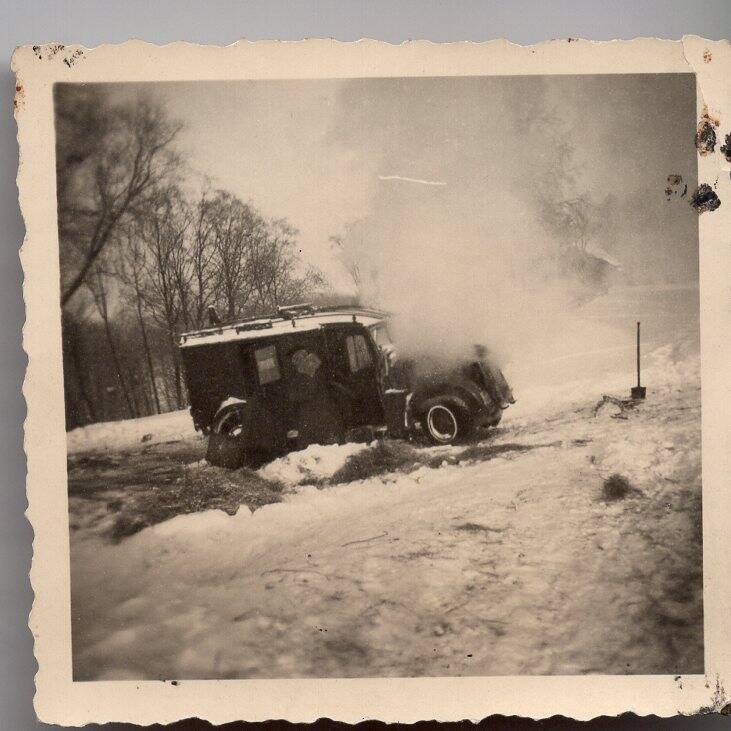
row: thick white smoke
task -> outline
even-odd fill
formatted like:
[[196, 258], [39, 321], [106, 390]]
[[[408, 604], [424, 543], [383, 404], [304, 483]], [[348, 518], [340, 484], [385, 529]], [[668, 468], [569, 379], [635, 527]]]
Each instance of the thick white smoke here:
[[[510, 377], [528, 384], [571, 377], [604, 361], [625, 360], [631, 373], [634, 319], [643, 315], [643, 303], [608, 305], [603, 289], [609, 278], [622, 279], [626, 272], [609, 267], [597, 275], [566, 266], [566, 250], [576, 251], [581, 236], [601, 252], [628, 238], [617, 235], [616, 223], [623, 217], [623, 204], [607, 194], [605, 183], [613, 161], [595, 156], [594, 143], [558, 109], [567, 100], [543, 79], [521, 79], [494, 85], [484, 94], [477, 80], [425, 80], [422, 89], [384, 82], [378, 89], [356, 85], [346, 90], [349, 129], [340, 129], [338, 139], [361, 151], [360, 180], [367, 182], [370, 212], [351, 223], [343, 234], [341, 253], [348, 268], [356, 274], [361, 301], [394, 313], [394, 336], [403, 354], [467, 358], [475, 343], [487, 344]], [[587, 225], [566, 220], [562, 201], [584, 197]], [[598, 309], [591, 302], [604, 300]]]
[[[565, 174], [555, 152], [536, 161], [527, 151], [528, 125], [511, 126], [506, 118], [492, 111], [482, 123], [495, 138], [471, 153], [463, 141], [453, 152], [448, 142], [439, 149], [422, 150], [415, 160], [406, 160], [403, 151], [394, 155], [385, 154], [371, 164], [371, 213], [351, 225], [343, 238], [344, 256], [357, 270], [359, 294], [365, 303], [382, 307], [394, 314], [393, 329], [400, 351], [411, 356], [427, 355], [458, 360], [469, 356], [475, 343], [486, 344], [500, 363], [508, 366], [534, 364], [565, 352], [566, 339], [571, 337], [565, 316], [573, 310], [574, 294], [573, 282], [559, 274], [557, 258], [558, 244], [541, 222], [534, 188], [550, 176]], [[444, 121], [447, 131], [456, 123], [447, 117]]]

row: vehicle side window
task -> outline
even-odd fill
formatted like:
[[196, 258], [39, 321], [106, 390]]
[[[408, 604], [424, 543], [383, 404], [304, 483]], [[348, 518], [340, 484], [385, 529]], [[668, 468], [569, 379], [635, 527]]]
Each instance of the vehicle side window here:
[[272, 345], [255, 349], [255, 358], [260, 386], [274, 382], [280, 379], [281, 375], [277, 358], [276, 347]]
[[356, 335], [350, 335], [346, 337], [346, 344], [350, 369], [353, 374], [372, 365], [373, 359], [367, 342], [364, 335], [358, 334]]

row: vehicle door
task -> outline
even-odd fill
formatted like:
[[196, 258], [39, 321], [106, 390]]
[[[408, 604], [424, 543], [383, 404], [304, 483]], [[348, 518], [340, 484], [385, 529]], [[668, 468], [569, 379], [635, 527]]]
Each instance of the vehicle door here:
[[350, 427], [383, 423], [383, 411], [381, 387], [380, 381], [381, 377], [378, 349], [366, 328], [354, 322], [352, 325], [325, 325], [324, 329], [332, 375], [333, 383], [350, 402]]
[[279, 452], [286, 448], [290, 417], [290, 407], [287, 397], [287, 390], [278, 339], [258, 340], [244, 345], [246, 378], [251, 384], [251, 392], [254, 396], [251, 400], [251, 439], [264, 450]]
[[345, 421], [336, 395], [333, 391], [325, 339], [320, 329], [287, 335], [280, 343], [280, 352], [290, 409], [290, 433], [296, 433], [296, 444], [301, 448], [313, 443], [326, 444], [337, 442], [344, 438]]
[[244, 376], [241, 353], [236, 343], [230, 344], [200, 345], [190, 346], [181, 350], [186, 383], [188, 391], [192, 414], [196, 428], [209, 429], [222, 402], [229, 397], [244, 399], [249, 395], [250, 389]]

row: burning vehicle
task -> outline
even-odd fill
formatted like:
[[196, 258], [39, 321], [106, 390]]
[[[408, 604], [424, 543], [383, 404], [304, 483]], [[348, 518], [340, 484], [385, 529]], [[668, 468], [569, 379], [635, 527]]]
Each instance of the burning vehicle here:
[[484, 350], [477, 346], [472, 358], [461, 364], [430, 364], [398, 359], [389, 335], [387, 314], [374, 310], [352, 307], [319, 308], [308, 305], [281, 306], [276, 315], [214, 326], [180, 335], [179, 346], [195, 429], [209, 436], [206, 459], [213, 464], [233, 468], [259, 465], [277, 456], [317, 443], [326, 444], [368, 440], [377, 435], [408, 439], [422, 433], [435, 444], [452, 444], [467, 438], [476, 428], [498, 425], [504, 408], [514, 401], [504, 377], [486, 361]]

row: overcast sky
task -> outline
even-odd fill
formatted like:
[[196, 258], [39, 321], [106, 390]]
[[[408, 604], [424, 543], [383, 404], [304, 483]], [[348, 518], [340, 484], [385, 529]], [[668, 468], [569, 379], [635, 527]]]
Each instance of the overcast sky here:
[[[664, 191], [668, 174], [681, 174], [691, 190], [696, 183], [695, 120], [695, 83], [692, 75], [605, 75], [597, 76], [194, 82], [147, 85], [186, 126], [178, 144], [194, 170], [260, 208], [268, 216], [285, 217], [300, 230], [303, 254], [337, 282], [345, 280], [332, 259], [328, 238], [356, 219], [370, 220], [394, 247], [410, 236], [404, 220], [460, 221], [456, 232], [471, 248], [488, 247], [497, 257], [512, 237], [545, 238], [534, 204], [535, 191], [566, 186], [556, 165], [558, 143], [569, 149], [570, 189], [600, 199], [611, 192], [617, 205], [611, 210], [612, 225], [600, 243], [640, 280], [686, 282], [697, 280], [697, 215], [684, 200], [666, 201]], [[449, 228], [441, 228], [439, 235], [449, 237]]]

